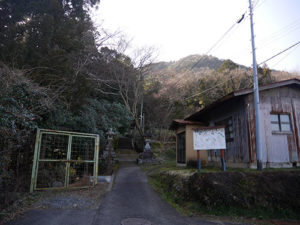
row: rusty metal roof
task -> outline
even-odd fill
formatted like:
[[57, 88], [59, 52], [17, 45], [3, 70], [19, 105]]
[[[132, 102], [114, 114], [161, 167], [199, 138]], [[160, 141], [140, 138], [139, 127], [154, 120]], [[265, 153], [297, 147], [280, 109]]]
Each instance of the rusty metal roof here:
[[[233, 92], [232, 92], [225, 96], [219, 99], [202, 109], [192, 114], [185, 118], [185, 120], [192, 121], [197, 117], [218, 105], [219, 104], [226, 101], [246, 95], [253, 93], [253, 88], [246, 88], [248, 89], [243, 89]], [[270, 84], [264, 85], [259, 87], [259, 91], [263, 91], [275, 88], [291, 85], [299, 85], [300, 88], [300, 79], [294, 78], [292, 79], [290, 79], [272, 83]]]

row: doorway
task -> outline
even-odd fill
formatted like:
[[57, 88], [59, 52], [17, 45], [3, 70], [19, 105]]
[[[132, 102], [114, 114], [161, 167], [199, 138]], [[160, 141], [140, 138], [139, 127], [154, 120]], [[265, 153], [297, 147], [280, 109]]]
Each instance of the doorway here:
[[185, 165], [186, 161], [186, 137], [185, 132], [181, 132], [183, 133], [177, 134], [177, 163], [184, 163]]

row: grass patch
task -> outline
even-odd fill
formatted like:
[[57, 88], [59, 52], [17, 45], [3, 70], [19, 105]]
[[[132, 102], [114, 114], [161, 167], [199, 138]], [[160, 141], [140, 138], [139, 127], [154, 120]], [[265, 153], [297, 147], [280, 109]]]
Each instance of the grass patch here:
[[[188, 167], [177, 166], [176, 163], [176, 153], [175, 149], [168, 149], [170, 150], [166, 150], [159, 152], [154, 152], [155, 157], [161, 160], [161, 164], [156, 165], [146, 164], [141, 165], [141, 167], [146, 173], [155, 171], [156, 172], [160, 172], [170, 170], [181, 170], [186, 171], [191, 173], [196, 172], [199, 170], [195, 167], [191, 167], [187, 166]], [[262, 170], [264, 171], [257, 171], [256, 169], [246, 168], [235, 168], [227, 167], [225, 172], [243, 172], [247, 173], [251, 172], [252, 173], [270, 172], [295, 171], [299, 171], [300, 173], [300, 167], [284, 168], [266, 168]], [[203, 166], [205, 167], [201, 168], [201, 173], [224, 173], [221, 169], [221, 167], [215, 167]]]
[[178, 204], [177, 204], [171, 192], [165, 192], [163, 188], [162, 189], [162, 184], [159, 180], [152, 177], [149, 177], [148, 182], [149, 180], [150, 185], [161, 195], [162, 199], [166, 201], [174, 208], [179, 212], [182, 214], [188, 214], [183, 210], [185, 209]]
[[239, 220], [239, 218], [245, 218], [247, 219], [254, 218], [262, 220], [278, 219], [295, 220], [300, 220], [300, 215], [299, 213], [287, 208], [281, 208], [279, 203], [277, 207], [269, 208], [264, 207], [258, 205], [250, 209], [239, 207], [232, 206], [216, 205], [212, 207], [207, 207], [199, 202], [195, 201], [186, 200], [182, 198], [178, 197], [178, 194], [168, 188], [166, 183], [161, 178], [158, 174], [156, 174], [149, 177], [149, 182], [156, 191], [161, 195], [162, 199], [166, 201], [180, 213], [189, 216], [206, 216], [210, 215], [224, 217], [230, 217]]
[[[300, 218], [300, 214], [296, 209], [292, 207], [290, 202], [299, 209], [299, 201], [295, 200], [299, 194], [300, 187], [299, 182], [300, 168], [269, 168], [265, 169], [261, 172], [254, 169], [246, 168], [227, 168], [225, 174], [220, 168], [212, 167], [204, 167], [199, 175], [196, 168], [182, 167], [176, 166], [176, 161], [173, 152], [168, 152], [161, 156], [164, 159], [160, 165], [142, 165], [141, 167], [147, 174], [151, 185], [161, 196], [166, 201], [182, 214], [190, 216], [211, 216], [228, 217], [240, 220], [239, 218], [266, 220], [281, 219], [288, 220], [295, 220], [299, 222]], [[206, 197], [210, 198], [209, 201], [205, 202]], [[289, 182], [288, 187], [284, 182]], [[237, 200], [233, 200], [233, 194]], [[286, 199], [291, 197], [291, 201]], [[192, 181], [188, 180], [193, 177]], [[223, 189], [227, 186], [227, 190]], [[286, 189], [291, 187], [293, 189]]]

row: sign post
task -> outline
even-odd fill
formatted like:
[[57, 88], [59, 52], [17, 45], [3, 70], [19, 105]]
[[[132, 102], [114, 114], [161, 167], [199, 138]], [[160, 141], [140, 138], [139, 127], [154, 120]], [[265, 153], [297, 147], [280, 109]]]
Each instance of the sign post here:
[[198, 168], [198, 172], [200, 172], [201, 168], [201, 161], [200, 154], [200, 150], [197, 150], [197, 154]]
[[225, 155], [226, 144], [225, 131], [225, 127], [223, 126], [220, 126], [216, 127], [211, 127], [195, 129], [193, 133], [194, 150], [197, 151], [198, 171], [199, 173], [201, 169], [201, 164], [200, 151], [203, 150], [211, 150], [220, 149], [221, 151], [221, 156], [222, 170], [226, 172]]
[[225, 171], [226, 171], [225, 155], [225, 151], [223, 148], [221, 151], [221, 156], [222, 170]]

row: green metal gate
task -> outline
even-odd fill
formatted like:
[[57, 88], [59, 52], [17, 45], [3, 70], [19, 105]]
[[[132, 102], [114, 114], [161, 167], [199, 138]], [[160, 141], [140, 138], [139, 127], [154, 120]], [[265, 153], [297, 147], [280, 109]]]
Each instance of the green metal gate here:
[[98, 168], [99, 142], [99, 135], [64, 131], [38, 129], [37, 131], [33, 162], [30, 192], [36, 190], [70, 188], [80, 188], [93, 186], [97, 184]]

